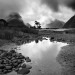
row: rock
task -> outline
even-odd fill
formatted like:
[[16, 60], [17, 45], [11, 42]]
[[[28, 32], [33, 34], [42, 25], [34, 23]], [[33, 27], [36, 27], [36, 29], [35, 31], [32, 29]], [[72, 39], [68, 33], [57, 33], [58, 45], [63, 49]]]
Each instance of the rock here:
[[0, 59], [0, 63], [2, 63], [4, 61]]
[[13, 60], [15, 60], [14, 56], [13, 58], [12, 56], [11, 60], [13, 63]]
[[26, 64], [24, 64], [20, 67], [25, 68], [26, 68]]
[[9, 65], [10, 64], [9, 59], [6, 58], [6, 65]]
[[8, 73], [8, 70], [4, 70], [3, 72], [4, 74]]
[[21, 55], [20, 56], [19, 54], [18, 59], [24, 59], [25, 57]]
[[21, 59], [21, 62], [24, 63], [26, 61], [23, 59]]
[[16, 73], [21, 74], [27, 74], [31, 71], [30, 70], [26, 68], [23, 68]]
[[19, 68], [21, 67], [21, 64], [20, 64], [16, 67]]
[[17, 73], [19, 70], [19, 68], [14, 69]]
[[37, 71], [42, 71], [40, 69]]
[[18, 66], [18, 62], [12, 64], [14, 65], [12, 66], [17, 67]]
[[6, 57], [10, 60], [11, 58], [11, 56]]
[[11, 50], [10, 52], [12, 53], [16, 53], [15, 50]]
[[2, 72], [2, 69], [0, 69], [0, 72]]
[[31, 59], [28, 57], [25, 58], [26, 62], [31, 62]]
[[26, 63], [26, 68], [29, 69], [33, 68], [31, 67], [33, 66], [31, 66], [27, 64]]
[[7, 74], [8, 73], [12, 72], [12, 70], [7, 70]]
[[5, 59], [4, 60], [3, 64], [6, 64], [7, 62]]
[[14, 59], [16, 60], [11, 61], [14, 63], [18, 63], [18, 60]]
[[2, 53], [6, 51], [2, 50], [0, 50], [1, 53], [2, 51]]
[[25, 59], [29, 59], [29, 57], [25, 57]]
[[[8, 52], [7, 51], [0, 50], [1, 53], [1, 55], [0, 55], [0, 69], [1, 71], [0, 71], [0, 74], [4, 73], [3, 74], [6, 74], [12, 71], [12, 70], [14, 70], [20, 74], [28, 74], [30, 71], [29, 69], [31, 69], [33, 67], [29, 65], [23, 64], [25, 62], [25, 59], [27, 62], [31, 62], [31, 60], [29, 59], [29, 57], [26, 57], [26, 58], [20, 53], [15, 52], [15, 50], [12, 50]], [[23, 64], [23, 65], [22, 64]], [[22, 66], [21, 66], [22, 65]], [[22, 69], [21, 69], [22, 68]]]
[[16, 57], [16, 53], [13, 53], [12, 56], [15, 57]]
[[9, 66], [6, 66], [7, 71], [8, 70], [12, 69], [12, 66], [8, 65]]
[[2, 51], [0, 51], [0, 56], [2, 53]]
[[23, 62], [20, 60], [17, 61], [18, 65], [19, 64]]
[[1, 70], [0, 73], [2, 75], [3, 73]]
[[4, 69], [6, 67], [4, 65], [0, 64], [0, 69]]
[[6, 52], [2, 54], [2, 57], [7, 57], [8, 53]]

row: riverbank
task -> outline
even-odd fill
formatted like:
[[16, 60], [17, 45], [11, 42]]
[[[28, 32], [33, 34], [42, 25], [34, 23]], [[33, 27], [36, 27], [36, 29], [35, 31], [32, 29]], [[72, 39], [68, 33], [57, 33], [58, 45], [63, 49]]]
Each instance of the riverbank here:
[[39, 32], [39, 36], [44, 37], [46, 37], [50, 38], [51, 41], [53, 41], [63, 42], [66, 43], [64, 42], [69, 43], [73, 43], [74, 45], [75, 41], [75, 29], [59, 29], [51, 30], [53, 29], [49, 30], [45, 29], [47, 30], [40, 30]]
[[[72, 43], [70, 40], [75, 40], [75, 35], [74, 34], [67, 34], [63, 32], [63, 33], [56, 33], [56, 32], [53, 32], [51, 34], [45, 34], [45, 31], [43, 35], [40, 35], [40, 34], [36, 35], [35, 34], [24, 33], [22, 34], [22, 33], [20, 33], [21, 36], [20, 37], [15, 37], [12, 40], [4, 40], [4, 39], [1, 39], [2, 42], [6, 42], [7, 43], [2, 46], [3, 48], [2, 50], [3, 50], [9, 47], [11, 47], [11, 48], [9, 48], [10, 51], [13, 49], [13, 50], [17, 50], [18, 47], [23, 44], [25, 44], [25, 43], [30, 43], [32, 41], [36, 40], [36, 43], [39, 43], [38, 40], [43, 40], [43, 36], [46, 41], [47, 39], [45, 39], [45, 37], [48, 37], [50, 39], [50, 41], [66, 42], [65, 43], [68, 43], [68, 41], [70, 41], [70, 43]], [[34, 50], [36, 50], [35, 47], [37, 48], [37, 47], [40, 47], [40, 46], [35, 46], [35, 47], [33, 46], [34, 47]], [[26, 47], [23, 52], [26, 50], [27, 51], [29, 50]], [[30, 48], [30, 52], [32, 47], [30, 47], [30, 44], [28, 48]], [[41, 46], [41, 49], [39, 51], [43, 49], [43, 46]], [[49, 47], [49, 50], [50, 50], [50, 47]], [[55, 53], [55, 52], [52, 52], [52, 53]], [[52, 57], [50, 56], [49, 59], [50, 60], [50, 57]], [[26, 70], [26, 69], [23, 69], [23, 70]], [[29, 70], [27, 70], [29, 72]], [[33, 68], [34, 68], [32, 65]], [[54, 48], [54, 46], [53, 47]], [[53, 51], [53, 49], [52, 50]], [[54, 50], [55, 51], [55, 49]], [[33, 64], [35, 64], [33, 63]], [[34, 70], [34, 71], [36, 71]], [[9, 75], [11, 75], [9, 74]], [[17, 36], [17, 35], [16, 35]], [[69, 36], [70, 36], [70, 37]], [[48, 40], [49, 41], [49, 40]], [[21, 41], [22, 41], [22, 42]], [[74, 42], [74, 41], [73, 41]], [[47, 43], [46, 43], [47, 44]], [[42, 44], [43, 45], [43, 44]], [[6, 45], [7, 45], [7, 46]], [[25, 45], [26, 46], [26, 45]], [[49, 45], [50, 46], [50, 45]], [[4, 47], [3, 46], [4, 46]], [[38, 48], [39, 49], [39, 48]], [[8, 50], [8, 49], [7, 50]], [[18, 49], [19, 50], [19, 49]], [[33, 49], [32, 49], [33, 50]], [[32, 51], [33, 52], [33, 51]], [[25, 52], [26, 53], [26, 52]], [[42, 52], [43, 53], [43, 52]], [[49, 52], [48, 52], [49, 53]], [[26, 54], [25, 54], [26, 55]], [[50, 54], [49, 54], [50, 55]], [[48, 56], [47, 56], [48, 57]], [[33, 60], [32, 60], [33, 61]], [[50, 64], [49, 64], [50, 65]], [[46, 65], [47, 66], [47, 65]], [[55, 66], [54, 66], [55, 67]], [[21, 70], [22, 71], [22, 70]], [[19, 72], [20, 73], [20, 72]], [[33, 74], [32, 75], [33, 75]]]

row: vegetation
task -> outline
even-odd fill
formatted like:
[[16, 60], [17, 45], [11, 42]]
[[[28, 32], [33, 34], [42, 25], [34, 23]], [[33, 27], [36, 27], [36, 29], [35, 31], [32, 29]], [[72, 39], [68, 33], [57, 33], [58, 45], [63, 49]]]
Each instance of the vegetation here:
[[28, 39], [34, 39], [37, 35], [38, 37], [38, 30], [35, 28], [30, 28], [25, 25], [21, 18], [19, 14], [15, 13], [10, 15], [9, 16], [7, 21], [3, 20], [5, 19], [0, 19], [0, 39], [3, 40], [8, 40], [14, 42], [18, 42], [20, 39], [20, 43], [22, 41], [23, 42], [27, 40]]
[[41, 26], [40, 22], [36, 21], [35, 22], [36, 28], [40, 29], [41, 27]]

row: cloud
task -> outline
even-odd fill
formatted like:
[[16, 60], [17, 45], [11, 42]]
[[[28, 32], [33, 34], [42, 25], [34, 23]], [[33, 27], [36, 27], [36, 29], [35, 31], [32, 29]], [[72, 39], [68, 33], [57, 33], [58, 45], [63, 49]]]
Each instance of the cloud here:
[[58, 1], [56, 0], [42, 0], [41, 3], [44, 4], [45, 4], [51, 8], [55, 11], [58, 11]]
[[12, 12], [21, 12], [24, 7], [25, 9], [25, 0], [20, 1], [22, 0], [0, 0], [0, 18], [4, 18], [9, 14]]
[[[7, 16], [12, 13], [15, 12], [19, 13], [22, 17], [23, 21], [26, 23], [32, 23], [34, 26], [34, 22], [35, 20], [39, 21], [42, 25], [42, 27], [49, 23], [51, 23], [49, 22], [55, 19], [58, 19], [63, 21], [67, 21], [70, 17], [74, 15], [75, 12], [73, 11], [75, 9], [75, 5], [74, 7], [75, 1], [73, 0], [0, 0], [0, 18], [4, 18], [5, 20], [6, 16]], [[61, 7], [64, 6], [63, 8]], [[74, 9], [72, 10], [70, 9]]]
[[59, 11], [59, 6], [62, 5], [72, 8], [74, 11], [75, 9], [75, 0], [41, 0], [41, 3], [44, 4], [45, 4], [49, 7], [54, 11], [57, 11], [55, 12]]

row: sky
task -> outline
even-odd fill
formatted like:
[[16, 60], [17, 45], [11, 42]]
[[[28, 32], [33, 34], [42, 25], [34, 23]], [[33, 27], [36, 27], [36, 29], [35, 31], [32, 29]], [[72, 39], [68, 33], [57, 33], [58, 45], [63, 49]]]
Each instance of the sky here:
[[66, 22], [67, 21], [75, 14], [75, 10], [74, 12], [75, 8], [75, 0], [5, 0], [7, 1], [3, 0], [0, 0], [0, 18], [4, 18], [4, 19], [10, 14], [13, 12], [15, 12], [19, 13], [22, 17], [22, 18], [25, 23], [29, 23], [33, 25], [34, 25], [34, 21], [37, 20], [38, 21], [43, 25], [45, 25], [56, 19]]

